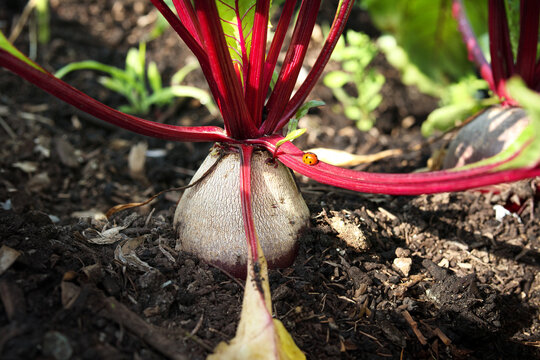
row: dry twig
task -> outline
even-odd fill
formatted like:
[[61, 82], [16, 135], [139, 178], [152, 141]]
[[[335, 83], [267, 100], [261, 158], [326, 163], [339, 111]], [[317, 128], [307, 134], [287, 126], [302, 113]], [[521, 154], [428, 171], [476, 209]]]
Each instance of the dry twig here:
[[410, 314], [407, 310], [401, 311], [403, 316], [410, 326], [419, 341], [422, 345], [426, 345], [427, 344], [427, 340], [421, 332], [418, 327], [418, 326], [417, 322], [413, 320], [412, 316]]

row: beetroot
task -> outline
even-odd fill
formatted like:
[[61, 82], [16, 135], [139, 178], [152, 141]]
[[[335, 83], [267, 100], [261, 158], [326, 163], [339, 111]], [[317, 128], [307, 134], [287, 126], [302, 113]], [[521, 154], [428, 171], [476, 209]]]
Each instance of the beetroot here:
[[508, 107], [494, 106], [477, 115], [476, 118], [462, 128], [450, 144], [443, 162], [443, 168], [447, 169], [462, 166], [488, 158], [497, 154], [504, 150], [513, 143], [529, 123], [528, 117], [525, 111], [518, 107]]

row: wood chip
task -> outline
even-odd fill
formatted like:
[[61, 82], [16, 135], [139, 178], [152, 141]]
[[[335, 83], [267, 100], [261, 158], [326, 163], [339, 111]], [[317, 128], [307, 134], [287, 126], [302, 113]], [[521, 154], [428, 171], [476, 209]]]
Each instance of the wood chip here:
[[410, 314], [407, 310], [405, 310], [401, 312], [403, 316], [410, 326], [416, 336], [421, 344], [426, 345], [427, 344], [427, 340], [418, 328], [418, 326], [417, 322], [413, 320], [412, 316]]
[[[171, 254], [172, 249], [171, 249], [167, 246], [164, 244], [162, 244], [163, 239], [160, 237], [158, 241], [158, 247], [159, 249], [168, 260], [172, 263], [176, 263], [175, 257]], [[168, 249], [165, 248], [167, 247]]]
[[144, 242], [145, 236], [141, 236], [141, 237], [130, 239], [121, 244], [117, 246], [114, 252], [115, 259], [119, 261], [123, 264], [139, 270], [145, 272], [153, 270], [153, 268], [147, 263], [139, 258], [136, 253], [135, 250]]
[[52, 141], [54, 141], [55, 149], [59, 157], [62, 164], [69, 167], [74, 168], [79, 167], [79, 157], [77, 154], [78, 152], [69, 141], [62, 137], [57, 137]]
[[398, 220], [398, 217], [395, 215], [391, 213], [387, 210], [381, 207], [378, 207], [378, 210], [387, 217], [391, 220], [393, 221]]
[[68, 281], [61, 281], [61, 298], [62, 304], [64, 309], [68, 309], [71, 308], [79, 296], [81, 292], [80, 287]]
[[102, 299], [104, 307], [99, 311], [99, 315], [112, 320], [125, 327], [143, 340], [155, 349], [170, 359], [177, 360], [185, 360], [188, 358], [181, 353], [176, 342], [166, 337], [162, 330], [153, 325], [146, 322], [135, 313], [130, 310], [123, 304], [112, 297]]
[[11, 267], [11, 266], [16, 260], [20, 255], [21, 253], [18, 251], [3, 244], [1, 248], [0, 246], [0, 275], [2, 275], [5, 271]]
[[28, 174], [36, 172], [38, 169], [38, 165], [36, 162], [26, 161], [22, 161], [20, 162], [16, 162], [12, 164], [12, 167], [17, 168]]
[[406, 277], [408, 277], [412, 266], [412, 259], [410, 258], [395, 258], [393, 262], [393, 268], [397, 270]]
[[8, 319], [10, 321], [14, 319], [18, 316], [26, 314], [26, 303], [22, 289], [18, 287], [15, 283], [5, 280], [0, 280], [0, 300], [2, 301], [4, 309]]
[[148, 146], [146, 142], [139, 142], [139, 143], [131, 147], [130, 152], [128, 156], [129, 173], [132, 179], [137, 180], [145, 180], [145, 169], [146, 153]]
[[345, 242], [349, 246], [354, 250], [358, 252], [365, 252], [371, 248], [371, 244], [369, 240], [365, 235], [363, 231], [356, 225], [349, 221], [345, 221], [339, 215], [335, 215], [328, 218], [328, 221], [333, 230], [337, 233], [337, 236]]
[[445, 345], [448, 346], [452, 343], [451, 339], [449, 339], [444, 333], [438, 327], [434, 329], [434, 332]]
[[[83, 231], [83, 235], [88, 236], [86, 240], [93, 244], [102, 245], [106, 245], [115, 243], [123, 239], [125, 237], [119, 232], [127, 228], [124, 226], [118, 226], [99, 232], [92, 229], [89, 231]], [[89, 237], [90, 233], [91, 234], [95, 236]]]

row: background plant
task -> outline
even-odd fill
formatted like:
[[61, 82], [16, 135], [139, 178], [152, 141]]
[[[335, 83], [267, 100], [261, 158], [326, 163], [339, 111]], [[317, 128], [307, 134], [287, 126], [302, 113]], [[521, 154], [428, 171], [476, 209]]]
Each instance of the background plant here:
[[486, 57], [475, 33], [467, 9], [462, 0], [454, 0], [452, 4], [453, 13], [456, 18], [470, 57], [478, 67], [481, 76], [488, 84], [490, 89], [498, 98], [501, 109], [510, 109], [510, 107], [522, 107], [527, 111], [523, 117], [527, 125], [510, 146], [499, 154], [479, 162], [485, 164], [498, 161], [519, 148], [523, 148], [527, 142], [531, 145], [517, 156], [514, 162], [524, 164], [539, 153], [540, 147], [535, 140], [540, 132], [540, 128], [535, 119], [540, 113], [540, 96], [536, 93], [540, 90], [539, 39], [540, 17], [540, 2], [528, 0], [515, 1], [511, 0], [488, 0], [487, 15], [488, 19], [487, 26], [489, 37], [489, 51], [490, 57]]
[[[164, 17], [158, 12], [157, 18], [155, 23], [152, 28], [149, 35], [150, 40], [154, 39], [160, 36], [164, 33], [166, 29], [170, 28], [170, 25]], [[174, 9], [174, 5], [172, 0], [165, 0], [165, 2], [169, 8]]]
[[[380, 91], [385, 81], [384, 76], [374, 68], [369, 65], [378, 53], [377, 45], [366, 34], [349, 29], [340, 39], [332, 55], [332, 59], [340, 63], [341, 70], [330, 71], [323, 79], [324, 84], [332, 90], [333, 94], [340, 103], [346, 116], [355, 122], [357, 127], [363, 131], [370, 130], [375, 121], [374, 111], [382, 101]], [[352, 91], [347, 90], [346, 85], [353, 87]]]
[[[391, 65], [400, 71], [403, 82], [407, 85], [413, 85], [426, 94], [439, 98], [439, 108], [430, 114], [422, 126], [422, 133], [427, 137], [435, 131], [447, 131], [482, 109], [496, 102], [492, 94], [488, 92], [488, 84], [476, 76], [475, 69], [467, 57], [467, 50], [461, 38], [456, 21], [452, 16], [451, 3], [443, 0], [431, 1], [421, 0], [412, 2], [383, 0], [379, 1], [363, 0], [360, 5], [368, 10], [375, 24], [384, 34], [376, 42]], [[482, 23], [487, 23], [487, 17], [483, 9], [483, 2], [467, 2], [467, 8], [480, 28]], [[483, 46], [488, 46], [487, 31], [481, 38]]]
[[9, 37], [9, 42], [14, 42], [21, 33], [27, 24], [29, 29], [28, 33], [29, 39], [29, 57], [32, 59], [36, 59], [38, 44], [47, 44], [50, 39], [50, 19], [49, 0], [29, 0], [26, 4], [23, 11], [18, 20], [14, 25]]
[[187, 65], [175, 73], [171, 80], [171, 86], [163, 87], [162, 78], [157, 65], [154, 61], [150, 61], [146, 67], [146, 43], [141, 42], [138, 48], [130, 48], [126, 57], [124, 69], [104, 64], [91, 60], [72, 63], [65, 66], [57, 71], [55, 76], [61, 78], [74, 70], [94, 70], [104, 72], [111, 76], [101, 76], [98, 81], [105, 87], [123, 96], [128, 100], [129, 104], [120, 106], [119, 110], [128, 113], [142, 115], [148, 114], [152, 106], [162, 107], [171, 104], [175, 97], [191, 97], [199, 100], [201, 104], [205, 105], [214, 116], [218, 111], [212, 100], [211, 96], [205, 90], [192, 86], [180, 85], [187, 74], [198, 67], [195, 63]]

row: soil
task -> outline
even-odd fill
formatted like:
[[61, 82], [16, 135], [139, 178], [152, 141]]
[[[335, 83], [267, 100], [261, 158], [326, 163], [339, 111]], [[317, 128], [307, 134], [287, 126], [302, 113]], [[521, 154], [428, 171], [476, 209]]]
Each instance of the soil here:
[[[11, 74], [0, 69], [0, 253], [0, 330], [0, 359], [204, 359], [220, 341], [228, 341], [234, 336], [240, 313], [243, 290], [242, 282], [186, 253], [176, 252], [172, 216], [179, 194], [170, 193], [146, 207], [120, 212], [107, 222], [102, 213], [116, 204], [140, 201], [164, 189], [186, 185], [211, 145], [172, 143], [131, 134], [85, 116]], [[530, 183], [504, 187], [502, 192], [467, 192], [410, 197], [359, 194], [322, 185], [299, 177], [299, 184], [311, 212], [311, 228], [300, 240], [299, 256], [291, 267], [270, 272], [274, 312], [310, 359], [540, 359], [540, 255], [539, 251], [540, 211]], [[377, 111], [378, 125], [368, 133], [360, 133], [351, 121], [332, 111], [337, 105], [328, 89], [318, 86], [311, 98], [321, 98], [329, 104], [303, 120], [309, 134], [296, 141], [301, 148], [330, 147], [365, 155], [391, 148], [405, 149], [405, 155], [357, 167], [366, 171], [408, 172], [425, 166], [433, 148], [411, 151], [411, 146], [424, 143], [418, 126], [437, 102], [400, 82], [399, 75], [379, 56], [375, 66], [385, 74], [384, 102]], [[155, 15], [149, 2], [138, 0], [51, 0], [51, 42], [37, 47], [37, 61], [51, 71], [71, 62], [90, 59], [122, 67], [128, 47], [136, 45], [152, 28]], [[173, 31], [168, 31], [148, 44], [149, 57], [157, 61], [165, 79], [192, 59]], [[164, 109], [156, 109], [145, 117], [173, 124], [220, 124], [196, 101], [183, 99]], [[97, 85], [95, 72], [80, 71], [65, 78], [68, 82], [109, 105], [120, 106], [123, 99]], [[144, 173], [129, 172], [128, 157], [131, 149], [142, 141], [155, 155], [146, 159]], [[5, 32], [19, 16], [26, 1], [12, 0], [0, 9], [0, 24]], [[355, 9], [349, 27], [377, 36], [367, 14]], [[27, 26], [15, 43], [26, 54], [32, 45]], [[519, 200], [514, 213], [497, 220], [495, 209]], [[198, 72], [187, 77], [188, 84], [204, 87], [204, 80]], [[326, 7], [320, 16], [328, 20], [333, 14]], [[19, 255], [9, 266], [10, 249]]]

